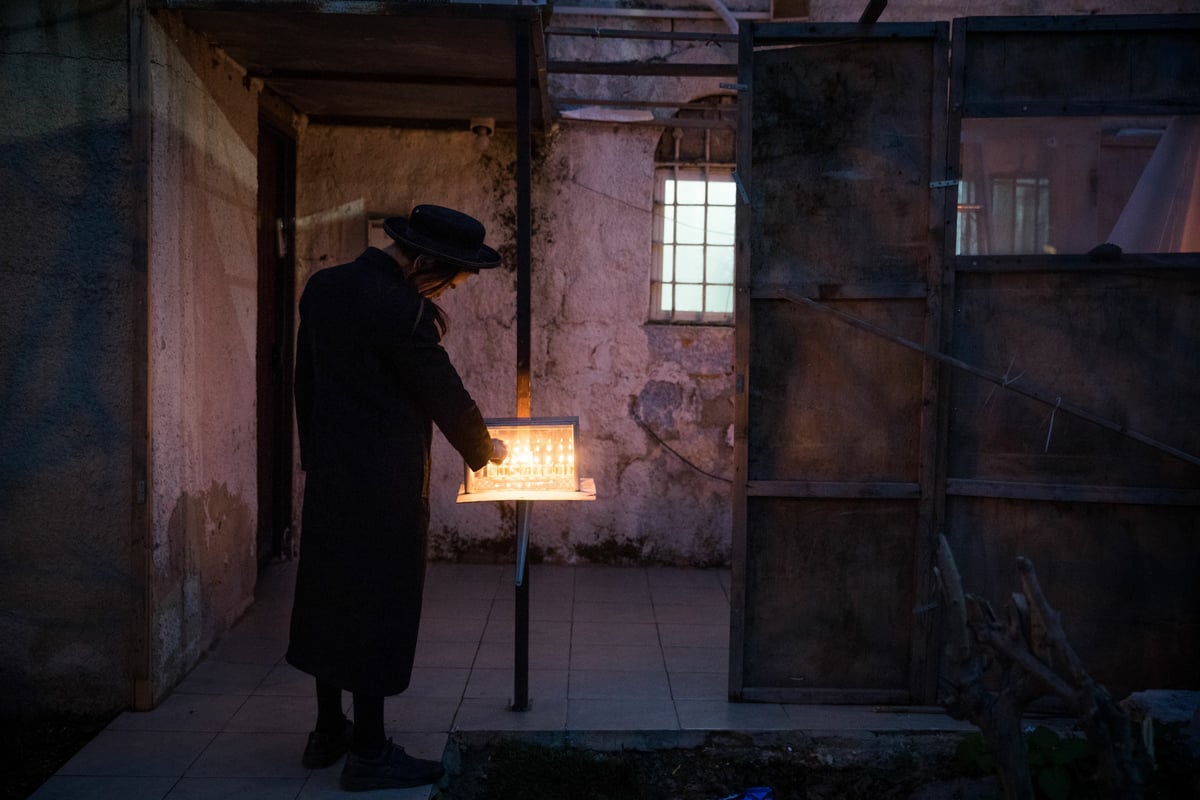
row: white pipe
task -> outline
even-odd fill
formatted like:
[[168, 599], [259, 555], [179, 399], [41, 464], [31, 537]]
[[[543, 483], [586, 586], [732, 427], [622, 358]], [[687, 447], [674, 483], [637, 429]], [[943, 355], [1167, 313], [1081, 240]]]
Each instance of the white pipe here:
[[725, 22], [731, 33], [738, 34], [738, 23], [733, 14], [724, 4], [721, 0], [705, 0], [706, 4], [710, 6], [719, 17]]

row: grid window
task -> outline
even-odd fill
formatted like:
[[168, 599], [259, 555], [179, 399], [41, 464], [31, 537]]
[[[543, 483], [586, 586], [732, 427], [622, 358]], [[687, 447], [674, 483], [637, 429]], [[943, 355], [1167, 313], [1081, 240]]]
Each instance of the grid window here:
[[658, 321], [692, 323], [731, 324], [733, 320], [736, 183], [733, 176], [733, 115], [729, 97], [709, 98], [713, 106], [688, 115], [681, 110], [680, 117], [699, 121], [686, 127], [667, 129], [660, 144], [657, 158], [655, 200], [654, 272], [651, 287], [651, 318]]
[[664, 319], [719, 322], [731, 320], [733, 310], [735, 189], [731, 171], [716, 175], [707, 170], [677, 170], [659, 170], [659, 201], [660, 241], [658, 246], [661, 278], [657, 283], [657, 310]]

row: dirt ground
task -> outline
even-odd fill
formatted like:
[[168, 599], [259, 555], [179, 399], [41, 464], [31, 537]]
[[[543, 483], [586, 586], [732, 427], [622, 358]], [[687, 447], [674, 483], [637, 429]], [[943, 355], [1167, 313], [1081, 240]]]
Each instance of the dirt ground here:
[[[996, 781], [963, 744], [962, 736], [896, 734], [856, 739], [768, 737], [715, 731], [697, 746], [629, 749], [551, 744], [514, 737], [488, 739], [452, 737], [446, 756], [449, 779], [434, 797], [443, 800], [726, 800], [733, 798], [783, 800], [994, 800], [1000, 797]], [[0, 720], [0, 800], [24, 800], [111, 721], [106, 718], [54, 717]], [[1200, 761], [1185, 744], [1181, 729], [1161, 728], [1156, 736], [1158, 768], [1147, 786], [1146, 800], [1200, 800]], [[1098, 800], [1094, 791], [1081, 782], [1064, 793], [1037, 791], [1046, 800]], [[770, 787], [770, 795], [747, 792], [758, 787]]]
[[[765, 741], [746, 734], [712, 733], [701, 746], [648, 749], [599, 749], [532, 742], [515, 737], [487, 742], [451, 739], [447, 761], [450, 779], [437, 796], [441, 800], [732, 800], [995, 800], [1002, 796], [989, 761], [980, 757], [977, 734], [958, 735], [886, 734], [849, 739], [803, 737]], [[1049, 749], [1031, 745], [1031, 763], [1038, 800], [1099, 800], [1103, 795], [1093, 781], [1094, 761], [1078, 747]], [[1179, 731], [1160, 730], [1157, 770], [1149, 776], [1144, 797], [1148, 800], [1200, 800], [1200, 761], [1184, 747]], [[752, 793], [755, 788], [770, 788], [770, 792]]]
[[517, 740], [503, 740], [490, 747], [466, 745], [461, 748], [461, 768], [439, 795], [447, 800], [711, 800], [743, 796], [746, 790], [768, 786], [775, 800], [908, 800], [923, 784], [963, 775], [946, 746], [919, 749], [899, 748], [891, 755], [872, 754], [870, 766], [857, 756], [835, 755], [835, 751], [810, 742], [793, 746], [781, 742], [763, 745], [737, 734], [714, 735], [702, 747], [608, 751], [543, 746]]

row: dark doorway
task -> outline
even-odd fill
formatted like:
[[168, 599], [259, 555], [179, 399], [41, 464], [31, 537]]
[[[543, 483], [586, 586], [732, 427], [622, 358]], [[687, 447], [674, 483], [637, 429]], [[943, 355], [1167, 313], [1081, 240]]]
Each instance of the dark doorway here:
[[260, 565], [283, 554], [292, 524], [293, 435], [292, 376], [295, 272], [294, 268], [295, 140], [264, 121], [260, 121], [258, 143], [258, 206], [257, 221], [258, 279], [258, 317], [257, 336], [258, 514], [257, 551]]

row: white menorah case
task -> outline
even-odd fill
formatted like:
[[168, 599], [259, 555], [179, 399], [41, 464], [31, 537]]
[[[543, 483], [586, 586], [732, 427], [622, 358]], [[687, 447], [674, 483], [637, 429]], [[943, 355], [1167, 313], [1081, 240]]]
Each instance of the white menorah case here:
[[514, 695], [511, 710], [524, 711], [529, 709], [528, 676], [529, 581], [526, 568], [531, 510], [533, 501], [588, 501], [596, 499], [594, 479], [578, 477], [577, 417], [563, 418], [514, 418], [485, 420], [491, 436], [505, 442], [509, 454], [501, 464], [489, 464], [477, 472], [465, 466], [465, 477], [457, 498], [457, 503], [516, 500], [517, 524], [516, 571], [516, 612], [514, 622]]
[[502, 464], [489, 464], [475, 473], [465, 466], [465, 477], [457, 499], [459, 503], [510, 500], [522, 501], [553, 500], [566, 501], [595, 500], [595, 488], [593, 479], [578, 477], [577, 439], [578, 419], [574, 417], [546, 417], [542, 418], [511, 418], [486, 420], [490, 435], [505, 442], [509, 454]]

